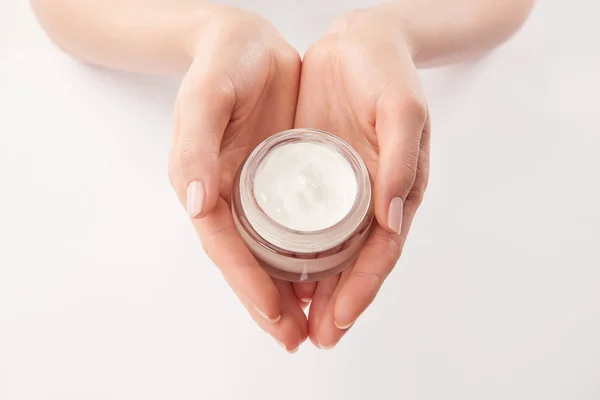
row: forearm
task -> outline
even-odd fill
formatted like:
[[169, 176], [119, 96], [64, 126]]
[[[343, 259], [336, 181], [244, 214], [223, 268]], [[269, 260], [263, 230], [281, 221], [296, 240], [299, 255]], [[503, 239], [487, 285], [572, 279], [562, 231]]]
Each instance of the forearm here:
[[417, 66], [443, 65], [476, 56], [500, 44], [516, 32], [526, 19], [534, 3], [534, 0], [394, 0], [381, 5], [389, 17], [394, 18], [403, 28]]
[[208, 3], [201, 0], [31, 0], [33, 8], [41, 24], [53, 41], [66, 52], [86, 62], [121, 69], [139, 72], [160, 73], [182, 72], [188, 68], [193, 55], [194, 41], [203, 25], [207, 23], [210, 13], [207, 8]]

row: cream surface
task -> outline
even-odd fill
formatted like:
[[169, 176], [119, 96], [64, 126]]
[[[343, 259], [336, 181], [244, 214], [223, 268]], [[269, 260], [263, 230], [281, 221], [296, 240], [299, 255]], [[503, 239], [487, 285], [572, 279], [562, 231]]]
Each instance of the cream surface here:
[[271, 150], [261, 162], [256, 172], [254, 184], [254, 194], [260, 207], [272, 219], [285, 227], [300, 231], [315, 231], [327, 228], [336, 224], [346, 216], [353, 206], [357, 192], [356, 176], [349, 162], [339, 153], [326, 145], [312, 142], [296, 142], [281, 145]]

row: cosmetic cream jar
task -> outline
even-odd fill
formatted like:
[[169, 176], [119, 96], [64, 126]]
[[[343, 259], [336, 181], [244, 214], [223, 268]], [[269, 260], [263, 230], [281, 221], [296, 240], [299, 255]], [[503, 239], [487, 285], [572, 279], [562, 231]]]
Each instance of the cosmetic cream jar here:
[[354, 263], [369, 233], [373, 218], [372, 190], [370, 176], [364, 163], [355, 150], [343, 140], [327, 132], [309, 129], [294, 129], [273, 135], [257, 146], [241, 165], [234, 179], [231, 204], [234, 223], [242, 238], [259, 263], [271, 276], [288, 281], [314, 281], [340, 272]]

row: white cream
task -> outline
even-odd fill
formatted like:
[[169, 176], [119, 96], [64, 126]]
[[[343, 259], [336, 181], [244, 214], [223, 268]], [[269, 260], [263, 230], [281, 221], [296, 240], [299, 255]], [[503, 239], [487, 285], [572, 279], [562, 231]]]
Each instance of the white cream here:
[[326, 145], [312, 142], [294, 142], [277, 146], [268, 153], [261, 162], [256, 171], [254, 183], [254, 195], [261, 209], [273, 220], [290, 229], [301, 231], [315, 231], [331, 227], [343, 219], [351, 210], [357, 195], [357, 184], [356, 177], [351, 165], [340, 153]]

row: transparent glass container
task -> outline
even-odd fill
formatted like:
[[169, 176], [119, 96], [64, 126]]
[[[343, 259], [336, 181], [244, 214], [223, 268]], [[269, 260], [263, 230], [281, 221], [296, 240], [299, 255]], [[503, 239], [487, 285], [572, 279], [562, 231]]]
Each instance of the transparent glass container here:
[[[234, 179], [231, 203], [233, 217], [235, 225], [242, 238], [259, 263], [271, 276], [288, 281], [315, 281], [342, 271], [354, 263], [370, 231], [373, 218], [372, 186], [370, 176], [364, 162], [352, 147], [344, 141], [330, 133], [309, 129], [294, 129], [273, 135], [257, 146], [241, 165]], [[352, 168], [356, 177], [357, 189], [356, 197], [350, 211], [337, 223], [324, 229], [313, 231], [301, 231], [290, 229], [276, 222], [263, 211], [255, 198], [254, 177], [261, 162], [269, 152], [277, 147], [294, 142], [309, 142], [326, 146], [342, 155]]]

